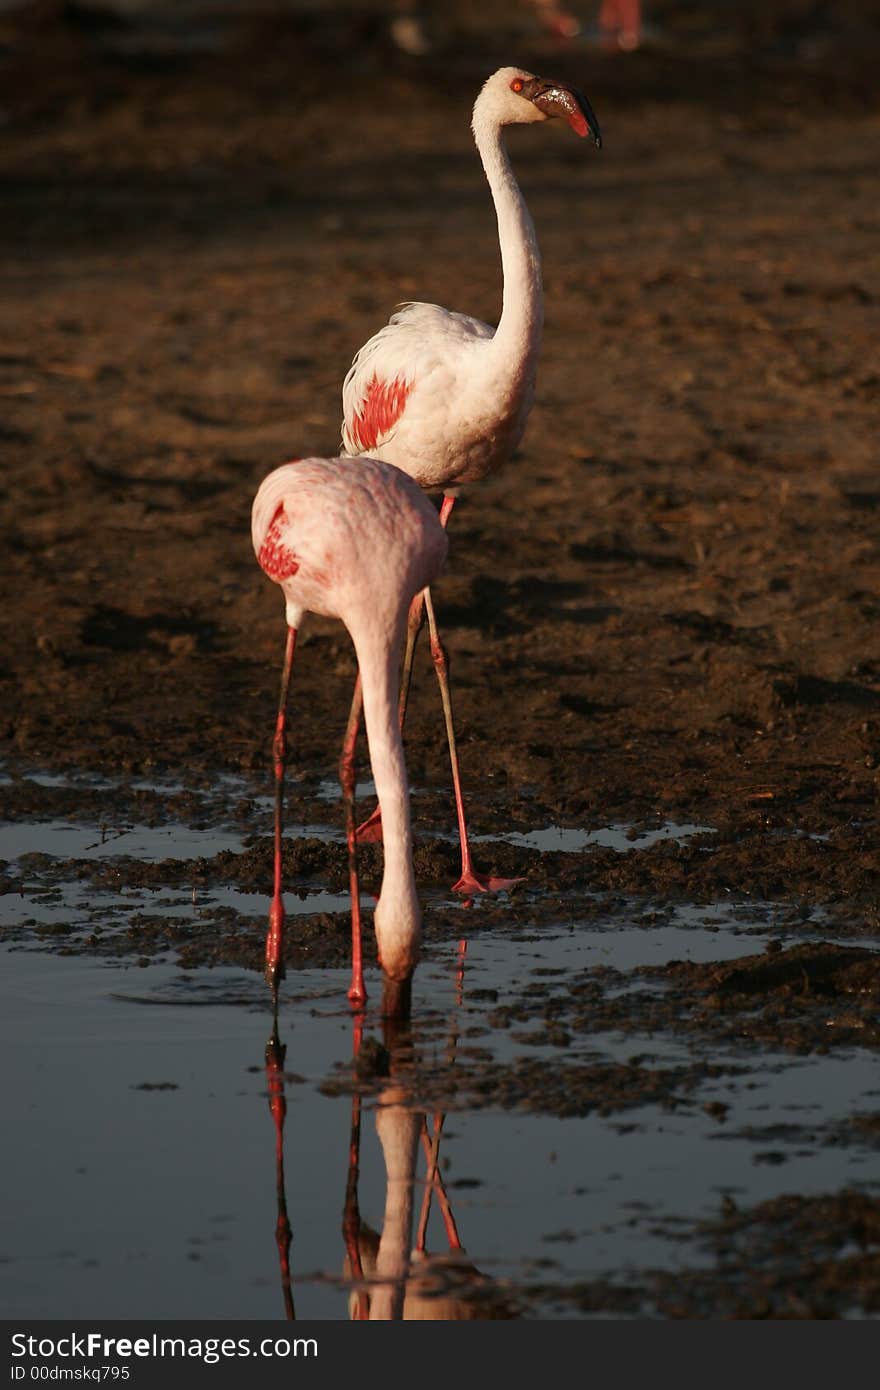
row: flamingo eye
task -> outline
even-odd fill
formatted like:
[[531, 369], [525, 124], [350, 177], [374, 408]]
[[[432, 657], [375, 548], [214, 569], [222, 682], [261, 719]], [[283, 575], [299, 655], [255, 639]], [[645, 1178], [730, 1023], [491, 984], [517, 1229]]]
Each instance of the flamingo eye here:
[[521, 93], [524, 87], [524, 79], [517, 77], [510, 84], [512, 90], [517, 93]]

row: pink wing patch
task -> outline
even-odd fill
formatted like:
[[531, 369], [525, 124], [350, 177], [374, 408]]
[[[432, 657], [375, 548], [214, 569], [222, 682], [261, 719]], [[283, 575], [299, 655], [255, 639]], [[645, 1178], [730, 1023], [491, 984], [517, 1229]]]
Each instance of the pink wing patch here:
[[287, 520], [283, 503], [280, 503], [274, 514], [259, 552], [259, 563], [269, 577], [278, 582], [290, 577], [298, 571], [300, 563], [297, 557], [285, 544], [282, 538], [282, 529]]
[[390, 382], [383, 382], [374, 374], [368, 386], [360, 412], [355, 415], [350, 428], [351, 437], [360, 450], [369, 451], [388, 435], [402, 415], [411, 387], [404, 377], [396, 377]]

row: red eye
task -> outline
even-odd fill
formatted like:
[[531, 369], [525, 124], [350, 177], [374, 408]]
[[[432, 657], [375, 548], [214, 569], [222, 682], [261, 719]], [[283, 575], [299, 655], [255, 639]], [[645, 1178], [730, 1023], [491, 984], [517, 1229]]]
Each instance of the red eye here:
[[511, 88], [514, 92], [519, 93], [523, 90], [524, 82], [522, 78], [515, 78], [511, 83]]

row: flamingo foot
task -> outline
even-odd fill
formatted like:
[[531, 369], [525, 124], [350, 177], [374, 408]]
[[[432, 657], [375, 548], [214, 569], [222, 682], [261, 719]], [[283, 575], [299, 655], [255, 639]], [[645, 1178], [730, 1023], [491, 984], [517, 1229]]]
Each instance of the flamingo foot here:
[[355, 835], [356, 843], [379, 843], [382, 839], [382, 825], [381, 810], [378, 804], [369, 817], [356, 828]]
[[494, 893], [506, 891], [518, 884], [526, 881], [524, 877], [506, 878], [481, 875], [476, 873], [472, 869], [467, 869], [453, 886], [453, 891], [469, 897], [485, 893]]

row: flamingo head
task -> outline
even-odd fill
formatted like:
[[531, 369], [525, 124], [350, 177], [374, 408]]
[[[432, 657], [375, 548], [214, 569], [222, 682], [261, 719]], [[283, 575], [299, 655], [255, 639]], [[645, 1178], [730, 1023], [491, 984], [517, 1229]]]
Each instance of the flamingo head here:
[[499, 125], [532, 123], [558, 117], [564, 118], [577, 135], [583, 137], [590, 136], [597, 147], [601, 149], [602, 139], [598, 122], [587, 98], [575, 88], [565, 83], [546, 80], [517, 67], [504, 67], [495, 72], [485, 83], [475, 106], [475, 118], [480, 107], [484, 106]]

